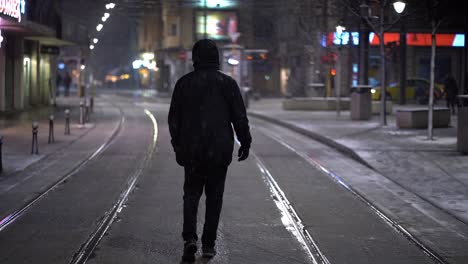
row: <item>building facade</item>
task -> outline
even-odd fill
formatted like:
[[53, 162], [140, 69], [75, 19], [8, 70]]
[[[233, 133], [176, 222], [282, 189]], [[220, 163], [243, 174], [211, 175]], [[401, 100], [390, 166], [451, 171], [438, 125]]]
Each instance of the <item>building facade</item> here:
[[60, 43], [61, 25], [61, 19], [59, 14], [60, 2], [56, 1], [37, 0], [33, 1], [23, 0], [0, 1], [3, 12], [0, 16], [1, 45], [0, 52], [0, 112], [6, 112], [22, 110], [36, 105], [53, 103], [56, 76], [57, 60], [59, 50], [52, 45]]
[[[231, 75], [238, 81], [241, 86], [249, 83], [250, 77], [250, 67], [245, 59], [245, 50], [258, 49], [253, 39], [254, 29], [252, 25], [252, 6], [243, 6], [237, 1], [222, 1], [219, 5], [217, 1], [202, 1], [196, 4], [192, 3], [161, 1], [160, 4], [155, 5], [154, 9], [145, 13], [140, 20], [138, 34], [138, 44], [140, 55], [139, 59], [144, 59], [143, 55], [153, 54], [156, 64], [154, 81], [157, 92], [170, 94], [176, 82], [179, 78], [193, 69], [191, 50], [195, 42], [200, 39], [209, 38], [216, 41], [221, 52], [222, 70]], [[151, 65], [151, 61], [146, 61], [146, 65]]]

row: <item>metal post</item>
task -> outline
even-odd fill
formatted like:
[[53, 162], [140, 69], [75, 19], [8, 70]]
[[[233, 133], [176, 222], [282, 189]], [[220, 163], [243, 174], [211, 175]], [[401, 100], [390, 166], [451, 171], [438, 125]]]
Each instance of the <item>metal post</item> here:
[[207, 29], [207, 1], [209, 0], [203, 0], [204, 2], [204, 38], [206, 39], [208, 38]]
[[90, 120], [90, 116], [89, 118], [90, 114], [89, 107], [89, 103], [88, 99], [85, 99], [85, 123], [88, 123]]
[[38, 122], [34, 121], [32, 124], [32, 145], [31, 154], [39, 154], [38, 149], [38, 130], [39, 126]]
[[433, 119], [434, 97], [434, 91], [435, 69], [435, 64], [436, 42], [436, 38], [435, 31], [436, 27], [436, 23], [433, 19], [432, 23], [432, 27], [431, 42], [432, 42], [431, 49], [430, 73], [430, 85], [428, 111], [428, 138], [429, 140], [433, 140]]
[[70, 111], [71, 110], [67, 109], [65, 111], [65, 133], [63, 134], [67, 135], [70, 135]]
[[80, 119], [79, 121], [80, 125], [84, 125], [85, 121], [84, 112], [84, 102], [82, 99], [80, 102]]
[[49, 120], [49, 134], [48, 143], [50, 144], [55, 142], [54, 131], [54, 115], [50, 115]]
[[369, 30], [367, 26], [365, 21], [363, 21], [362, 23], [361, 21], [361, 26], [359, 36], [359, 84], [362, 85], [368, 85], [369, 77], [368, 78], [369, 70]]
[[378, 32], [380, 44], [381, 67], [381, 112], [380, 110], [381, 125], [385, 126], [387, 125], [386, 106], [386, 65], [384, 35], [384, 29], [385, 5], [381, 3], [380, 8], [380, 19], [379, 34]]
[[338, 56], [336, 68], [337, 72], [335, 81], [336, 97], [337, 97], [336, 104], [337, 104], [336, 109], [336, 116], [337, 120], [340, 117], [341, 113], [341, 93], [342, 73], [342, 55], [341, 48], [342, 42], [342, 38], [340, 35], [340, 46], [338, 49]]
[[406, 33], [406, 28], [404, 23], [404, 19], [403, 17], [401, 21], [400, 36], [400, 79], [399, 100], [399, 104], [401, 105], [405, 105], [406, 103], [406, 77], [407, 79], [406, 70], [407, 72], [406, 57], [407, 44]]
[[2, 152], [3, 140], [3, 136], [0, 136], [0, 173], [3, 172], [3, 157]]
[[90, 97], [89, 101], [90, 99], [90, 112], [93, 113], [94, 111], [94, 97]]

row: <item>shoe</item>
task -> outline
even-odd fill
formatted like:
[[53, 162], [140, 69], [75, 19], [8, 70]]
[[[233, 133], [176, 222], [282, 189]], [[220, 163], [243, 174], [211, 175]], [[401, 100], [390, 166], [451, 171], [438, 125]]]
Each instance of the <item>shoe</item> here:
[[216, 254], [217, 253], [214, 247], [203, 247], [203, 252], [202, 256], [203, 258], [207, 258], [209, 259], [213, 258]]
[[190, 263], [195, 262], [195, 254], [197, 251], [197, 247], [195, 239], [190, 241], [187, 241], [184, 245], [184, 249], [182, 258], [182, 262], [185, 263]]

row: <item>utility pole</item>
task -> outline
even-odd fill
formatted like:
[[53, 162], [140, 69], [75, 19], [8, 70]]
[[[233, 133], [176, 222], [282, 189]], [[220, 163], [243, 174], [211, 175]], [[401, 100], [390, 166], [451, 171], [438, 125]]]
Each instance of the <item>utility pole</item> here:
[[384, 35], [385, 31], [384, 26], [385, 7], [385, 3], [380, 5], [380, 22], [378, 34], [379, 38], [380, 47], [381, 67], [380, 66], [381, 72], [381, 109], [380, 113], [381, 125], [387, 126], [386, 105], [386, 67], [385, 48]]
[[366, 21], [362, 19], [361, 24], [360, 22], [359, 43], [359, 84], [362, 85], [368, 85], [368, 84], [369, 76], [368, 78], [369, 70], [369, 31], [368, 27], [365, 22]]
[[428, 111], [428, 138], [429, 140], [433, 140], [433, 125], [434, 91], [435, 69], [435, 65], [436, 43], [436, 37], [435, 32], [437, 27], [434, 18], [433, 18], [431, 22], [432, 27], [431, 38], [431, 49], [430, 70], [430, 85]]
[[407, 77], [406, 73], [407, 69], [406, 58], [407, 45], [406, 32], [406, 27], [403, 18], [400, 23], [401, 23], [400, 32], [400, 73], [399, 98], [399, 104], [401, 105], [405, 105], [406, 103], [406, 88], [407, 84], [406, 81]]
[[206, 39], [208, 38], [207, 27], [207, 1], [209, 0], [204, 0], [204, 38]]

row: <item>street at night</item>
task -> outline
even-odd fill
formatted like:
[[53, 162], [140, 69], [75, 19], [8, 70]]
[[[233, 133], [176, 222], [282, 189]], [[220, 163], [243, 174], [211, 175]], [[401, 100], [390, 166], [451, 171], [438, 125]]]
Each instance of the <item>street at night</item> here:
[[468, 264], [468, 64], [466, 3], [459, 10], [449, 1], [360, 1], [356, 0], [292, 1], [215, 0], [187, 1], [154, 0], [82, 1], [59, 0], [15, 0], [0, 2], [0, 264], [69, 264], [188, 263], [239, 264], [388, 264]]

